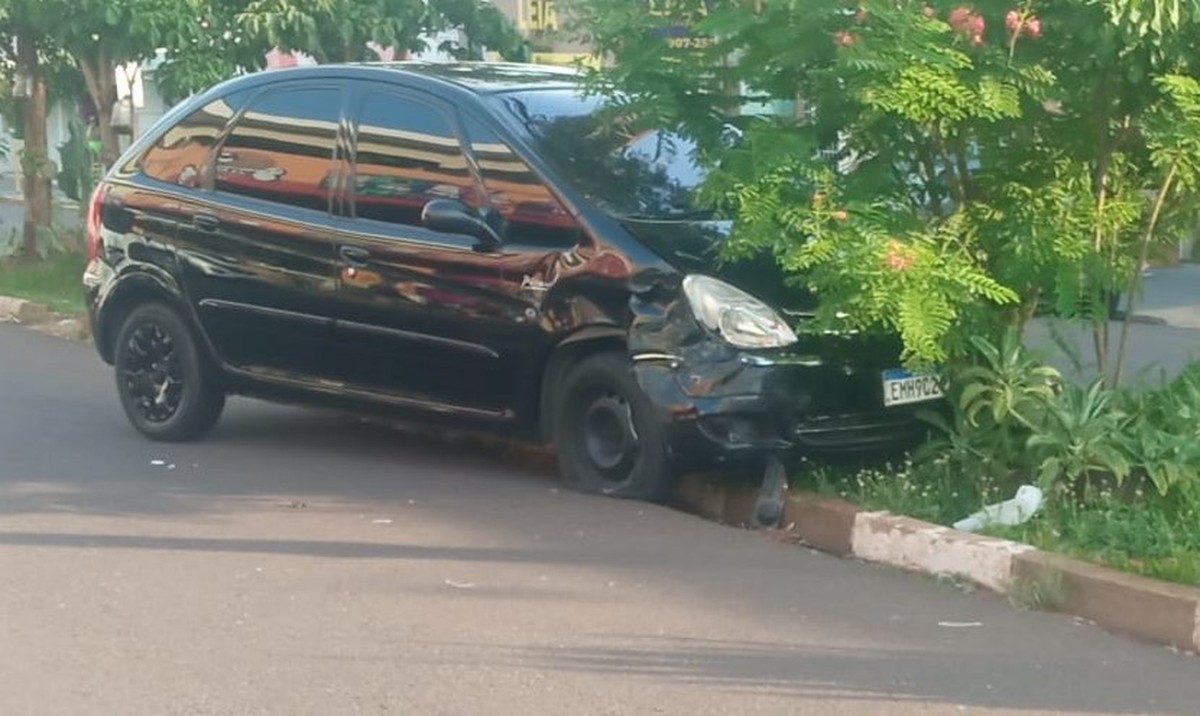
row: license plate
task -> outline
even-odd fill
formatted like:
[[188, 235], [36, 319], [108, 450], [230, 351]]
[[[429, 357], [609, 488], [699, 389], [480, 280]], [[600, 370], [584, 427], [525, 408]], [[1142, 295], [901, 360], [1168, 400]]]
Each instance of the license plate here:
[[936, 377], [930, 374], [916, 374], [903, 369], [893, 369], [882, 372], [883, 398], [884, 406], [888, 407], [937, 400], [944, 396]]

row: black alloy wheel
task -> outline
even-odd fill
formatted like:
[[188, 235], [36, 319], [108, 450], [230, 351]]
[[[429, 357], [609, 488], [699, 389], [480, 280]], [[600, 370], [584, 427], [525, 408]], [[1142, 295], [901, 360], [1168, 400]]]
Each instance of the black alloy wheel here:
[[122, 405], [131, 423], [146, 436], [156, 440], [178, 441], [204, 436], [215, 424], [224, 408], [225, 397], [213, 370], [199, 350], [192, 331], [174, 310], [163, 304], [149, 303], [135, 308], [126, 318], [116, 338], [114, 357], [117, 386]]

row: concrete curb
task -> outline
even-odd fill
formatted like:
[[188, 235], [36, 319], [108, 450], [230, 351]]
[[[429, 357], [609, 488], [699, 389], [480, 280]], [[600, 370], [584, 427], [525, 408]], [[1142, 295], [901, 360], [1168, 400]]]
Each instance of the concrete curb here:
[[50, 310], [46, 305], [20, 298], [0, 295], [0, 323], [16, 323], [58, 337], [73, 340], [86, 340], [90, 338], [90, 331], [86, 321], [82, 318], [60, 314]]
[[[843, 500], [806, 493], [792, 493], [787, 496], [782, 532], [786, 538], [838, 556], [852, 557], [929, 575], [960, 578], [1007, 596], [1021, 606], [1059, 611], [1091, 620], [1106, 629], [1191, 652], [1200, 652], [1200, 589], [1125, 573], [1051, 553], [1017, 542], [972, 534], [885, 512], [863, 510]], [[749, 488], [692, 477], [681, 481], [674, 504], [684, 510], [725, 524], [751, 525], [756, 492]]]

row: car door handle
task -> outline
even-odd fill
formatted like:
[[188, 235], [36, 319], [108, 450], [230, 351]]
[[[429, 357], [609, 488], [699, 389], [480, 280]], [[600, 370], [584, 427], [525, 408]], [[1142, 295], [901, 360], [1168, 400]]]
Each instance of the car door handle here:
[[366, 249], [360, 247], [350, 246], [341, 246], [339, 249], [339, 255], [345, 263], [351, 266], [365, 266], [369, 262], [370, 256], [370, 252]]
[[198, 213], [193, 216], [192, 221], [194, 227], [203, 231], [210, 232], [216, 232], [219, 227], [219, 220], [215, 215], [206, 213]]

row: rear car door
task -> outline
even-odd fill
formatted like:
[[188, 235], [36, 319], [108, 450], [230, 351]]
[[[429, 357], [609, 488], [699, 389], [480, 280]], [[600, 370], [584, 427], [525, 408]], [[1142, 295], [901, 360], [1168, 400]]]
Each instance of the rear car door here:
[[233, 367], [258, 376], [313, 380], [326, 375], [323, 351], [330, 336], [335, 289], [333, 191], [344, 159], [341, 126], [344, 91], [336, 84], [307, 82], [274, 85], [251, 97], [216, 149], [203, 180], [212, 190], [187, 210], [179, 232], [180, 255], [185, 285], [204, 327], [222, 359]]
[[347, 191], [347, 216], [338, 240], [338, 306], [336, 328], [337, 378], [368, 389], [379, 397], [425, 409], [498, 421], [513, 417], [511, 367], [502, 364], [500, 348], [514, 328], [531, 320], [522, 307], [502, 300], [497, 253], [480, 249], [476, 237], [434, 231], [421, 224], [423, 206], [435, 199], [456, 199], [476, 209], [483, 205], [483, 193], [461, 145], [452, 107], [431, 96], [385, 84], [363, 83], [356, 92], [352, 172]]

